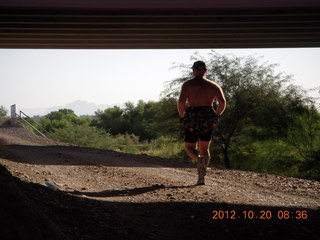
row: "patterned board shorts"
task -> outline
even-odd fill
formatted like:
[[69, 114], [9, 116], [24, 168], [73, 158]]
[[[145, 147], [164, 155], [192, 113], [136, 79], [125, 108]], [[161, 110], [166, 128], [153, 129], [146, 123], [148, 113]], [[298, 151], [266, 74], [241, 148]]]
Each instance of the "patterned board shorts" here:
[[213, 129], [213, 124], [217, 125], [219, 121], [218, 116], [217, 116], [215, 111], [212, 106], [196, 106], [194, 107], [188, 107], [185, 112], [185, 117], [181, 119], [181, 122], [184, 128], [188, 131], [195, 134], [200, 135], [205, 133]]

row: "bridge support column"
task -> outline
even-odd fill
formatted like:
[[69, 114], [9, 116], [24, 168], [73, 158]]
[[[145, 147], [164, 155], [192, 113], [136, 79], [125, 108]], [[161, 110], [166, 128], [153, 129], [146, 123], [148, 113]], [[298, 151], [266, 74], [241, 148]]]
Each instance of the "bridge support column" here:
[[16, 114], [16, 104], [12, 105], [11, 106], [11, 117], [10, 122], [11, 126], [18, 126]]

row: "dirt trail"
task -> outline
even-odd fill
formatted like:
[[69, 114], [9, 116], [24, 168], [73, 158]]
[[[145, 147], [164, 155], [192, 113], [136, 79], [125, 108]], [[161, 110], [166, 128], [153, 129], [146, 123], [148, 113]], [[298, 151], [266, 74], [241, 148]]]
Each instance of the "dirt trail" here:
[[[59, 143], [36, 136], [21, 127], [0, 127], [0, 164], [5, 166], [10, 172], [14, 176], [25, 182], [35, 183], [55, 187], [58, 191], [53, 191], [49, 188], [43, 188], [51, 193], [62, 194], [67, 198], [81, 199], [91, 205], [91, 200], [98, 201], [105, 209], [111, 205], [113, 211], [115, 206], [117, 210], [114, 214], [119, 217], [117, 221], [126, 222], [125, 227], [121, 225], [114, 226], [115, 231], [113, 237], [118, 238], [122, 236], [127, 239], [130, 235], [133, 239], [141, 235], [148, 239], [178, 238], [184, 236], [207, 237], [213, 234], [232, 239], [237, 238], [240, 233], [246, 233], [247, 239], [254, 239], [258, 236], [269, 238], [281, 234], [294, 239], [302, 234], [310, 239], [319, 239], [319, 229], [320, 183], [315, 181], [234, 170], [223, 170], [214, 168], [208, 171], [205, 186], [194, 186], [197, 176], [195, 167], [191, 164], [182, 163], [176, 160], [122, 153], [68, 145]], [[81, 233], [82, 239], [100, 239], [98, 233], [86, 233]], [[267, 211], [271, 211], [273, 216], [269, 219], [265, 219], [262, 227], [259, 217]], [[76, 233], [71, 234], [65, 229], [61, 230], [72, 239], [79, 237]], [[295, 219], [303, 210], [308, 215], [304, 219]], [[281, 214], [286, 211], [291, 214], [285, 222]], [[105, 217], [98, 215], [96, 220], [106, 223]], [[223, 215], [215, 216], [215, 211], [224, 211]], [[249, 210], [254, 214], [253, 219], [246, 215]], [[255, 227], [259, 227], [259, 231], [255, 232]], [[112, 224], [108, 223], [110, 229]]]

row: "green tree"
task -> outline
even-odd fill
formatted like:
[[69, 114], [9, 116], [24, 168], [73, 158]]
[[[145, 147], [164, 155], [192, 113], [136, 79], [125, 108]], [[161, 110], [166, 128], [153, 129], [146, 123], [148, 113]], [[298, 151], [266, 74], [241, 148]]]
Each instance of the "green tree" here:
[[92, 126], [95, 126], [101, 129], [103, 129], [107, 132], [109, 132], [113, 135], [126, 133], [127, 129], [127, 121], [123, 118], [124, 110], [117, 106], [113, 106], [115, 107], [105, 109], [104, 111], [98, 110], [95, 114], [95, 119], [91, 123]]
[[153, 102], [147, 102], [147, 103], [140, 99], [135, 107], [133, 103], [127, 102], [124, 110], [124, 114], [123, 116], [127, 123], [127, 133], [133, 134], [140, 137], [142, 139], [148, 139], [152, 138], [152, 134], [147, 130], [151, 120], [153, 118], [154, 114], [152, 111], [151, 107], [153, 104]]
[[133, 134], [140, 137], [143, 140], [152, 138], [156, 135], [150, 130], [150, 124], [153, 124], [153, 119], [155, 115], [155, 107], [156, 103], [152, 101], [146, 102], [140, 100], [136, 106], [131, 102], [125, 103], [125, 106], [122, 110], [120, 107], [116, 106], [112, 108], [105, 109], [104, 111], [96, 111], [96, 119], [92, 121], [92, 125], [111, 133], [113, 135], [129, 133], [127, 134]]
[[287, 142], [295, 148], [299, 154], [304, 160], [301, 166], [301, 171], [311, 171], [317, 174], [319, 180], [320, 178], [320, 114], [314, 106], [313, 103], [310, 107], [306, 106], [301, 114], [293, 116], [293, 121], [288, 130]]
[[150, 122], [148, 130], [152, 133], [153, 136], [158, 137], [165, 136], [177, 139], [182, 137], [182, 130], [181, 128], [177, 111], [177, 102], [175, 98], [171, 97], [166, 97], [168, 98], [163, 98], [152, 106], [153, 108], [154, 115], [151, 122]]
[[62, 129], [68, 127], [77, 125], [81, 125], [89, 122], [89, 119], [85, 118], [79, 117], [75, 114], [73, 110], [69, 109], [59, 109], [61, 110], [51, 112], [42, 118], [41, 118], [39, 122], [42, 127], [47, 131], [50, 132], [54, 132], [55, 129]]

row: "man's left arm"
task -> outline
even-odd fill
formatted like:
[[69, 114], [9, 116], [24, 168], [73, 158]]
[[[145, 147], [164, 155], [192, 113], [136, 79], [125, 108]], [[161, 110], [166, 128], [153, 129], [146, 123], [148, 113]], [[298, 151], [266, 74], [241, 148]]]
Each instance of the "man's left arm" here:
[[217, 114], [218, 116], [223, 115], [221, 114], [225, 111], [226, 105], [226, 100], [223, 92], [220, 86], [218, 86], [217, 97], [218, 103]]

